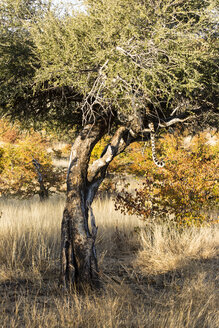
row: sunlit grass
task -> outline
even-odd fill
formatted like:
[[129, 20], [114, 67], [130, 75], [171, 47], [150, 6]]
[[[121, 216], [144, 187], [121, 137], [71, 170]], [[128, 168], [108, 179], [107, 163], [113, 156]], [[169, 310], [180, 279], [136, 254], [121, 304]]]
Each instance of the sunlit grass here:
[[200, 228], [194, 227], [187, 228], [180, 232], [171, 228], [166, 225], [154, 225], [148, 230], [146, 230], [141, 233], [141, 249], [136, 260], [137, 267], [141, 269], [142, 272], [146, 274], [161, 274], [170, 271], [183, 269], [195, 261], [205, 261], [219, 255], [219, 229], [213, 226], [204, 226]]
[[[63, 293], [58, 286], [61, 218], [64, 206], [64, 197], [53, 197], [47, 201], [40, 204], [38, 198], [26, 201], [10, 200], [0, 200], [0, 211], [2, 215], [0, 219], [0, 326], [4, 328], [9, 327], [93, 327], [113, 327], [184, 328], [217, 328], [219, 324], [218, 302], [217, 291], [219, 285], [218, 266], [219, 231], [217, 226], [196, 228], [189, 228], [183, 231], [176, 231], [167, 225], [147, 224], [139, 220], [134, 216], [125, 216], [115, 211], [112, 200], [97, 200], [94, 205], [94, 210], [98, 227], [97, 249], [100, 260], [100, 273], [104, 288], [100, 292], [90, 291], [80, 295], [76, 293]], [[141, 225], [141, 229], [135, 229]]]

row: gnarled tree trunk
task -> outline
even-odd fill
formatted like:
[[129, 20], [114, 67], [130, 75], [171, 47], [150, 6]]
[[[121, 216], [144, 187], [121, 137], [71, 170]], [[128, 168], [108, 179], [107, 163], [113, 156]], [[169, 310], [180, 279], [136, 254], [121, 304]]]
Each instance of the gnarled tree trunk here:
[[[68, 287], [72, 285], [80, 286], [86, 284], [97, 286], [99, 282], [98, 268], [95, 244], [97, 229], [94, 216], [92, 210], [91, 205], [98, 189], [105, 176], [108, 165], [116, 155], [124, 150], [130, 142], [130, 136], [126, 127], [120, 127], [112, 138], [110, 144], [108, 144], [100, 158], [89, 166], [89, 162], [92, 149], [95, 145], [107, 131], [107, 126], [105, 121], [100, 121], [93, 124], [88, 124], [76, 139], [72, 148], [67, 180], [67, 199], [63, 215], [61, 238], [61, 267], [60, 282], [63, 286]], [[91, 220], [91, 232], [88, 223], [89, 216]]]

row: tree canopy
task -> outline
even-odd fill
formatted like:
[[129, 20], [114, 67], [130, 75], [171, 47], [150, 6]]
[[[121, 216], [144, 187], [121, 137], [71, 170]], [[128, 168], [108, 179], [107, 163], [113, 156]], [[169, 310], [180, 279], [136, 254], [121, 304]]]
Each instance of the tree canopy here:
[[25, 23], [34, 19], [34, 15], [38, 15], [37, 5], [41, 5], [40, 1], [23, 1], [3, 0], [0, 5], [0, 83], [0, 88], [1, 94], [0, 98], [1, 106], [4, 111], [13, 111], [13, 108], [17, 106], [18, 100], [27, 99], [28, 95], [31, 95], [31, 87], [33, 84], [33, 78], [35, 70], [39, 66], [38, 61], [33, 52], [34, 45], [28, 29], [25, 27]]
[[[189, 119], [199, 123], [215, 124], [217, 117], [217, 70], [218, 64], [216, 24], [217, 9], [215, 0], [187, 0], [158, 0], [84, 0], [86, 11], [57, 11], [48, 3], [26, 0], [4, 0], [1, 6], [1, 50], [0, 103], [1, 113], [23, 121], [36, 122], [45, 121], [53, 126], [61, 128], [68, 125], [82, 127], [72, 147], [67, 176], [67, 198], [63, 216], [61, 232], [61, 261], [60, 284], [67, 287], [73, 284], [79, 285], [86, 283], [99, 285], [98, 266], [95, 245], [97, 230], [95, 219], [91, 206], [98, 189], [105, 177], [107, 169], [113, 158], [125, 150], [127, 146], [136, 141], [151, 138], [153, 159], [155, 159], [155, 129], [168, 127], [178, 122], [184, 122]], [[108, 131], [112, 132], [111, 139], [99, 158], [91, 164], [90, 157], [94, 146]], [[30, 5], [26, 16], [25, 10]]]
[[84, 1], [87, 11], [58, 14], [55, 10], [39, 1], [22, 1], [4, 0], [1, 6], [1, 74], [0, 79], [1, 97], [0, 102], [1, 112], [20, 117], [37, 117], [37, 119], [57, 120], [63, 123], [79, 124], [94, 119], [98, 115], [114, 114], [119, 122], [129, 122], [133, 120], [133, 113], [139, 115], [145, 108], [149, 108], [151, 119], [165, 127], [167, 121], [176, 117], [184, 118], [192, 113], [208, 113], [207, 123], [211, 122], [209, 112], [216, 111], [218, 79], [217, 72], [218, 65], [216, 23], [217, 9], [215, 1], [190, 1], [116, 0]]

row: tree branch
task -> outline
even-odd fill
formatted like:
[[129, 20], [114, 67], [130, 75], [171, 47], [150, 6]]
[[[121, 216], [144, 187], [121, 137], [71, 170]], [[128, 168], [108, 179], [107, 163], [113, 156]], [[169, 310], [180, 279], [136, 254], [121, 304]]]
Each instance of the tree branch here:
[[195, 118], [195, 115], [190, 115], [185, 117], [185, 114], [172, 118], [168, 118], [168, 119], [164, 121], [163, 119], [161, 123], [160, 121], [158, 125], [160, 127], [165, 127], [163, 128], [171, 126], [177, 123], [181, 123], [192, 119]]
[[[100, 140], [103, 135], [105, 134], [108, 122], [103, 120], [95, 121], [95, 124], [90, 123], [86, 125], [75, 140], [71, 150], [69, 165], [67, 175], [67, 191], [73, 190], [77, 187], [78, 188], [80, 184], [84, 184], [87, 174], [87, 170], [91, 152], [96, 143]], [[76, 184], [76, 182], [74, 178], [77, 170], [79, 179]], [[80, 183], [79, 182], [80, 179]]]
[[118, 128], [116, 132], [112, 138], [110, 143], [106, 146], [100, 158], [91, 164], [88, 169], [87, 180], [87, 192], [86, 190], [87, 198], [87, 205], [91, 205], [98, 189], [102, 181], [104, 180], [106, 173], [108, 167], [113, 158], [122, 152], [133, 140], [130, 135], [129, 131], [126, 127], [122, 126], [123, 127]]
[[116, 132], [113, 137], [111, 141], [105, 148], [105, 149], [100, 158], [92, 163], [88, 170], [88, 182], [93, 183], [95, 179], [102, 170], [106, 171], [107, 168], [109, 164], [112, 160], [118, 153], [118, 151], [120, 151], [123, 144], [125, 145], [125, 142], [122, 137], [124, 133], [127, 129], [124, 127], [120, 127]]
[[41, 173], [41, 166], [39, 162], [34, 158], [33, 158], [32, 162], [34, 166], [38, 176], [38, 180], [40, 187], [39, 196], [41, 201], [42, 201], [48, 198], [48, 190], [45, 188], [42, 174]]

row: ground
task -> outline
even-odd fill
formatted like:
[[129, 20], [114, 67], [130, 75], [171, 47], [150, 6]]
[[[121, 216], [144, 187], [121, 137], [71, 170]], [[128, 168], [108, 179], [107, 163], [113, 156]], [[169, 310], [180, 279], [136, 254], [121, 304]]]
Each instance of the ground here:
[[99, 228], [97, 247], [102, 288], [98, 291], [86, 290], [80, 293], [73, 291], [71, 293], [61, 290], [58, 285], [59, 266], [60, 224], [64, 202], [62, 197], [51, 199], [43, 204], [36, 199], [23, 202], [19, 201], [1, 200], [1, 208], [2, 212], [0, 231], [0, 327], [7, 327], [113, 327], [190, 328], [217, 328], [219, 324], [219, 302], [217, 292], [219, 285], [218, 267], [219, 263], [219, 231], [216, 225], [212, 227], [192, 228], [180, 232], [172, 230], [166, 225], [146, 224], [133, 217], [128, 217], [114, 211], [112, 200], [98, 200], [94, 206]]

